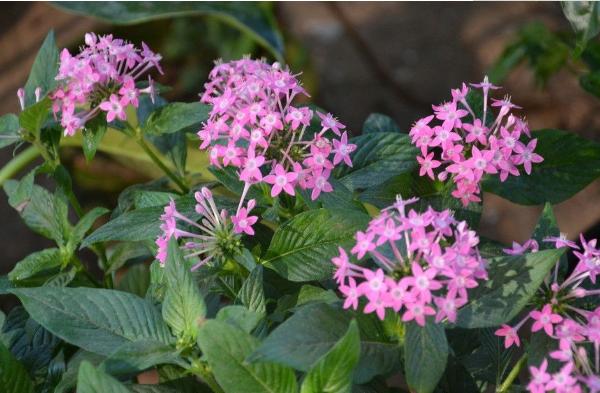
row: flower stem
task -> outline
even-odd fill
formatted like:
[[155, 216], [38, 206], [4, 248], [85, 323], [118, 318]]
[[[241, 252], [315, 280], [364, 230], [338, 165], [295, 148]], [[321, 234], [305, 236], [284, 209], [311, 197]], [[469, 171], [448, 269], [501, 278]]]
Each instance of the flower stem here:
[[505, 393], [509, 391], [514, 381], [526, 363], [527, 359], [527, 353], [524, 353], [514, 366], [507, 377], [501, 385], [496, 391], [498, 393]]
[[16, 175], [20, 171], [31, 162], [40, 155], [39, 150], [34, 146], [30, 146], [16, 156], [3, 167], [0, 171], [0, 186], [2, 186], [6, 180], [10, 179]]
[[180, 188], [183, 193], [188, 193], [189, 189], [184, 182], [163, 163], [160, 158], [156, 155], [152, 149], [146, 142], [140, 134], [138, 134], [137, 141], [140, 146], [145, 152], [160, 169]]

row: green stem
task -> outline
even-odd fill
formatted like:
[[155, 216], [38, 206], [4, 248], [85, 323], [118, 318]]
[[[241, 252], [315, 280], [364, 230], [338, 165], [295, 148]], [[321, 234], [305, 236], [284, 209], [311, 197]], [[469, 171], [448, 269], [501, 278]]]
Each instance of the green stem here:
[[501, 385], [496, 391], [498, 393], [504, 393], [508, 392], [514, 381], [526, 363], [527, 359], [527, 353], [525, 353], [517, 362], [512, 369], [507, 377]]
[[13, 177], [36, 158], [40, 155], [39, 150], [34, 146], [30, 146], [16, 156], [3, 167], [0, 171], [0, 186], [2, 186], [6, 180], [10, 179]]
[[188, 193], [189, 189], [185, 183], [174, 173], [168, 168], [154, 152], [151, 148], [146, 142], [141, 135], [138, 134], [137, 141], [140, 146], [158, 167], [180, 188], [183, 193]]
[[205, 364], [197, 361], [192, 361], [192, 367], [188, 370], [201, 379], [214, 393], [225, 393], [224, 391], [217, 382], [212, 373], [206, 366]]

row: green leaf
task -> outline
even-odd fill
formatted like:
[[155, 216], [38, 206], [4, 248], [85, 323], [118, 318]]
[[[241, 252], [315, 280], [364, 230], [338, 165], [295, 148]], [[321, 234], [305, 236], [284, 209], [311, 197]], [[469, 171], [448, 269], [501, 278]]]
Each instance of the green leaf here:
[[59, 51], [56, 45], [54, 31], [51, 30], [47, 35], [40, 49], [37, 54], [25, 86], [26, 95], [25, 99], [26, 107], [35, 102], [35, 88], [41, 87], [41, 97], [45, 97], [56, 86], [56, 82], [55, 78], [58, 72], [59, 62]]
[[319, 393], [323, 392], [334, 393], [343, 393], [350, 392], [352, 384], [352, 377], [354, 370], [358, 363], [360, 354], [360, 336], [356, 321], [352, 321], [345, 335], [334, 345], [332, 349], [315, 364], [306, 375], [301, 388], [301, 393]]
[[418, 149], [412, 145], [408, 135], [395, 132], [375, 132], [352, 138], [351, 143], [356, 144], [357, 148], [351, 156], [353, 167], [343, 166], [336, 170], [336, 177], [347, 187], [352, 190], [359, 188], [368, 188], [378, 185], [395, 176], [412, 170], [416, 168]]
[[110, 274], [117, 271], [129, 261], [133, 259], [144, 257], [152, 258], [153, 255], [146, 245], [140, 242], [124, 242], [119, 244], [108, 250], [108, 269], [106, 269], [105, 274]]
[[192, 126], [198, 125], [207, 119], [209, 114], [209, 107], [199, 102], [186, 103], [178, 102], [174, 102], [163, 106], [151, 113], [144, 126], [143, 133], [151, 135], [159, 135], [173, 133]]
[[595, 70], [597, 71], [592, 71], [581, 75], [579, 81], [582, 88], [589, 93], [600, 99], [600, 70]]
[[77, 393], [130, 393], [130, 391], [120, 382], [111, 376], [100, 370], [94, 367], [91, 363], [85, 361], [80, 364], [77, 385]]
[[47, 270], [58, 268], [62, 265], [63, 260], [60, 249], [55, 248], [48, 249], [32, 253], [22, 260], [18, 262], [8, 275], [8, 278], [12, 281], [21, 281], [36, 276], [37, 274]]
[[373, 133], [380, 132], [402, 132], [397, 124], [391, 117], [378, 113], [373, 113], [368, 116], [363, 125], [363, 134]]
[[[160, 226], [160, 216], [163, 212], [163, 206], [153, 206], [134, 210], [124, 213], [99, 228], [82, 241], [82, 248], [95, 243], [115, 240], [122, 241], [133, 241], [154, 240], [161, 233]], [[175, 200], [178, 211], [185, 215], [193, 213], [195, 201], [192, 196], [185, 196]]]
[[0, 385], [2, 386], [3, 392], [10, 393], [33, 393], [34, 387], [32, 382], [26, 370], [23, 366], [0, 341]]
[[171, 328], [174, 334], [187, 340], [195, 341], [199, 324], [203, 322], [206, 315], [206, 306], [204, 301], [188, 267], [176, 239], [172, 238], [169, 242], [166, 264], [167, 289], [162, 307], [162, 314], [165, 321]]
[[[280, 363], [301, 371], [306, 372], [323, 356], [327, 353], [344, 334], [347, 330], [353, 314], [334, 305], [323, 303], [315, 303], [300, 308], [295, 314], [280, 325], [271, 333], [248, 359], [250, 361], [270, 361]], [[356, 313], [361, 331], [361, 358], [354, 377], [355, 383], [366, 383], [376, 375], [384, 374], [396, 370], [399, 363], [399, 348], [397, 343], [386, 341], [385, 336], [382, 332], [370, 325], [368, 317]], [[375, 327], [381, 327], [379, 320], [374, 320]]]
[[445, 370], [448, 354], [448, 344], [443, 326], [429, 321], [423, 328], [413, 322], [406, 324], [405, 349], [405, 374], [408, 385], [411, 387], [411, 391], [418, 393], [428, 393], [433, 392]]
[[579, 36], [576, 54], [580, 54], [585, 49], [587, 42], [596, 36], [600, 31], [600, 5], [594, 1], [575, 1], [571, 2], [563, 1], [561, 3], [565, 16], [569, 21], [573, 29]]
[[545, 161], [533, 165], [531, 176], [523, 173], [519, 176], [509, 176], [505, 182], [501, 182], [497, 176], [489, 177], [484, 180], [483, 185], [484, 191], [491, 192], [518, 204], [529, 205], [542, 204], [546, 202], [557, 204], [571, 197], [580, 191], [594, 180], [600, 176], [600, 145], [569, 132], [558, 130], [539, 130], [532, 133], [532, 137], [538, 139], [536, 153], [543, 157]]
[[105, 116], [98, 116], [86, 123], [82, 133], [83, 138], [82, 147], [86, 161], [90, 162], [95, 155], [99, 145], [107, 130], [107, 124]]
[[127, 343], [120, 347], [101, 364], [100, 369], [112, 375], [133, 375], [155, 366], [163, 364], [171, 364], [186, 368], [186, 363], [180, 358], [178, 353], [172, 346], [159, 342], [151, 340], [141, 340], [136, 342]]
[[368, 214], [349, 211], [344, 214], [335, 214], [325, 209], [319, 209], [301, 213], [290, 220], [276, 230], [266, 254], [267, 265], [289, 280], [294, 281], [305, 281], [320, 280], [330, 278], [333, 272], [333, 266], [330, 259], [339, 253], [338, 247], [346, 248], [351, 245], [356, 231], [365, 228], [369, 220]]
[[248, 277], [244, 282], [238, 294], [238, 300], [250, 310], [258, 313], [262, 315], [266, 315], [266, 304], [263, 283], [263, 270], [262, 266], [256, 266]]
[[248, 333], [252, 332], [254, 329], [263, 318], [264, 314], [252, 310], [240, 305], [232, 305], [221, 308], [216, 315], [216, 319], [227, 323]]
[[140, 297], [144, 297], [150, 285], [150, 272], [148, 266], [142, 263], [138, 263], [128, 268], [126, 272], [117, 285], [117, 289], [134, 294]]
[[247, 356], [251, 354], [258, 345], [258, 340], [246, 333], [224, 322], [209, 319], [200, 329], [198, 335], [198, 344], [206, 357], [218, 383], [226, 393], [297, 393], [297, 387], [296, 378], [293, 370], [279, 364], [262, 362], [250, 363], [245, 360]]
[[545, 249], [554, 248], [553, 244], [542, 241], [545, 237], [558, 237], [560, 233], [556, 219], [555, 214], [554, 216], [552, 205], [548, 203], [546, 203], [543, 210], [541, 215], [532, 234], [531, 238], [537, 241], [541, 250]]
[[68, 207], [64, 198], [59, 193], [51, 194], [43, 188], [33, 184], [33, 176], [30, 174], [20, 182], [10, 180], [5, 183], [4, 189], [9, 198], [9, 202], [20, 213], [22, 218], [29, 228], [38, 233], [46, 237], [55, 241], [60, 246], [65, 245], [69, 236], [70, 229], [70, 225], [67, 218], [68, 212]]
[[85, 361], [97, 366], [104, 360], [104, 357], [91, 352], [88, 352], [80, 349], [75, 352], [75, 354], [68, 360], [66, 369], [55, 389], [54, 393], [65, 393], [72, 392], [76, 384], [80, 365]]
[[25, 108], [19, 115], [19, 126], [37, 138], [40, 136], [40, 131], [48, 116], [51, 106], [51, 100], [46, 97], [40, 101]]
[[211, 16], [229, 24], [247, 34], [270, 51], [275, 57], [281, 60], [284, 48], [281, 36], [274, 23], [273, 18], [265, 7], [252, 3], [245, 4], [217, 2], [213, 3], [189, 3], [185, 2], [155, 3], [124, 3], [114, 2], [110, 3], [96, 2], [77, 3], [69, 2], [55, 2], [59, 7], [77, 13], [96, 17], [110, 23], [122, 25], [136, 24], [164, 18], [189, 16]]
[[514, 363], [513, 357], [516, 353], [515, 347], [504, 348], [504, 341], [502, 337], [496, 336], [494, 332], [497, 328], [486, 328], [484, 329], [478, 329], [476, 333], [480, 343], [476, 349], [462, 359], [463, 364], [466, 368], [477, 381], [484, 381], [495, 385], [499, 387], [510, 370], [510, 366]]
[[483, 283], [479, 287], [472, 289], [469, 295], [470, 302], [458, 311], [456, 324], [460, 327], [468, 328], [493, 327], [509, 321], [517, 315], [535, 293], [553, 266], [565, 251], [565, 248], [544, 250], [519, 256], [509, 256], [494, 258], [489, 261], [488, 272], [489, 280]]
[[103, 355], [109, 355], [125, 343], [145, 339], [150, 339], [169, 344], [173, 340], [159, 313], [152, 304], [132, 294], [114, 290], [82, 288], [41, 287], [39, 288], [16, 288], [9, 290], [19, 298], [30, 315], [34, 319], [51, 332], [66, 341], [83, 349]]
[[85, 235], [96, 221], [100, 217], [108, 213], [109, 211], [108, 209], [101, 207], [95, 207], [86, 213], [79, 221], [74, 227], [70, 239], [71, 243], [75, 245], [80, 243], [83, 239]]
[[15, 114], [10, 113], [0, 116], [0, 148], [3, 148], [12, 144], [20, 140], [21, 139], [19, 133], [20, 128], [19, 119]]

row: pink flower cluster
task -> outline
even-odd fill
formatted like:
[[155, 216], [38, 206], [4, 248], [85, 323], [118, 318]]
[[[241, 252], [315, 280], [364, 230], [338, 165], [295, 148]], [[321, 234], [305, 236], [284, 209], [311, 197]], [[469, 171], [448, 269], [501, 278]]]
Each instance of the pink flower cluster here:
[[246, 183], [246, 189], [251, 184], [263, 181], [272, 185], [271, 194], [274, 198], [282, 192], [294, 196], [296, 186], [310, 190], [312, 200], [316, 199], [321, 192], [332, 192], [332, 187], [328, 180], [333, 168], [341, 162], [351, 166], [350, 153], [357, 147], [349, 142], [345, 127], [331, 115], [318, 112], [321, 129], [317, 132], [308, 130], [314, 113], [309, 107], [292, 104], [298, 95], [308, 96], [295, 75], [277, 63], [271, 65], [262, 60], [245, 59], [216, 64], [209, 76], [201, 101], [209, 104], [212, 108], [209, 119], [198, 133], [201, 142], [200, 149], [209, 149], [211, 163], [216, 166], [232, 166], [238, 169], [239, 178]]
[[[487, 76], [482, 83], [470, 85], [483, 91], [483, 109], [482, 116], [478, 117], [475, 111], [480, 108], [471, 108], [466, 98], [471, 89], [463, 83], [461, 88], [452, 90], [452, 101], [433, 106], [434, 114], [421, 119], [415, 123], [410, 132], [413, 144], [420, 148], [422, 156], [417, 157], [420, 168], [420, 175], [435, 179], [437, 173], [438, 180], [445, 181], [450, 175], [456, 187], [452, 194], [456, 198], [460, 199], [465, 206], [474, 201], [480, 201], [480, 181], [485, 174], [495, 175], [499, 174], [500, 180], [504, 182], [509, 175], [520, 176], [518, 166], [522, 166], [527, 174], [531, 174], [532, 164], [542, 162], [543, 158], [534, 152], [537, 140], [532, 138], [528, 126], [524, 120], [513, 115], [510, 110], [521, 108], [511, 103], [509, 96], [501, 100], [492, 99], [491, 107], [499, 108], [495, 119], [491, 118], [492, 113], [488, 109], [488, 94], [490, 90], [499, 88], [489, 82]], [[439, 124], [431, 123], [435, 118]]]
[[252, 227], [259, 217], [249, 215], [255, 204], [255, 200], [249, 200], [246, 207], [239, 207], [237, 216], [230, 217], [225, 209], [218, 210], [211, 192], [208, 188], [204, 187], [200, 191], [195, 193], [196, 204], [195, 210], [201, 217], [199, 222], [191, 219], [177, 211], [176, 204], [172, 199], [164, 209], [164, 214], [160, 215], [162, 232], [156, 240], [157, 251], [156, 258], [163, 265], [166, 260], [169, 240], [173, 237], [177, 239], [185, 239], [183, 248], [186, 252], [186, 258], [199, 258], [193, 266], [192, 271], [214, 260], [218, 260], [224, 256], [232, 256], [239, 250], [241, 246], [239, 233], [254, 234]]
[[436, 323], [446, 319], [452, 322], [456, 320], [457, 310], [468, 302], [468, 290], [478, 286], [478, 280], [487, 279], [486, 262], [479, 254], [477, 247], [479, 239], [474, 231], [470, 230], [465, 221], [457, 222], [449, 210], [437, 211], [430, 207], [423, 214], [411, 209], [407, 214], [405, 207], [418, 199], [403, 200], [399, 197], [396, 203], [383, 211], [381, 215], [371, 221], [365, 232], [356, 232], [356, 244], [350, 251], [358, 260], [371, 259], [374, 263], [373, 268], [352, 263], [345, 250], [340, 248], [340, 255], [332, 260], [336, 267], [334, 276], [345, 299], [344, 308], [358, 308], [360, 298], [366, 298], [365, 314], [374, 312], [383, 320], [387, 309], [402, 313], [402, 321], [414, 321], [423, 327], [427, 317], [435, 315]]
[[[559, 348], [549, 353], [549, 357], [563, 363], [560, 370], [552, 374], [547, 371], [548, 363], [546, 358], [539, 367], [530, 367], [531, 380], [527, 387], [531, 393], [540, 393], [554, 391], [560, 393], [583, 392], [583, 386], [587, 386], [592, 392], [600, 392], [600, 306], [590, 311], [579, 305], [585, 303], [583, 298], [600, 296], [600, 289], [586, 289], [581, 285], [588, 280], [594, 285], [600, 270], [600, 249], [596, 248], [596, 239], [589, 241], [580, 236], [581, 248], [574, 242], [567, 240], [563, 234], [559, 237], [551, 237], [543, 240], [555, 243], [556, 248], [569, 247], [578, 260], [576, 268], [559, 284], [559, 270], [560, 260], [557, 260], [553, 271], [545, 281], [545, 286], [540, 289], [541, 295], [532, 310], [514, 326], [504, 325], [496, 331], [496, 335], [504, 337], [506, 349], [513, 345], [520, 346], [519, 330], [530, 321], [530, 332], [540, 332], [557, 341]], [[586, 348], [590, 343], [595, 352], [594, 361], [591, 361]]]
[[106, 118], [109, 123], [115, 119], [126, 120], [125, 108], [129, 105], [138, 106], [140, 94], [147, 93], [154, 100], [154, 86], [150, 76], [148, 88], [138, 89], [134, 81], [152, 68], [156, 68], [162, 73], [159, 63], [161, 56], [153, 52], [143, 42], [141, 51], [130, 43], [121, 39], [117, 39], [110, 35], [99, 36], [89, 32], [85, 36], [85, 45], [77, 55], [73, 56], [64, 48], [60, 55], [60, 66], [56, 80], [61, 81], [60, 86], [51, 93], [54, 114], [61, 112], [60, 119], [66, 135], [72, 135], [84, 127], [86, 123], [102, 111], [106, 113]]

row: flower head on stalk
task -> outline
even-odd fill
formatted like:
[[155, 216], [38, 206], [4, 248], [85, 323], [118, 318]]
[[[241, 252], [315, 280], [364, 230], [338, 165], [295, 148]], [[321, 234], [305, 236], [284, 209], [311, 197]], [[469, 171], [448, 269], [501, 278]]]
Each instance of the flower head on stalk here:
[[60, 121], [66, 135], [73, 135], [85, 126], [86, 122], [106, 111], [107, 121], [111, 122], [116, 118], [122, 120], [126, 118], [125, 109], [129, 104], [138, 107], [140, 94], [149, 94], [154, 101], [154, 83], [148, 75], [149, 86], [140, 90], [134, 82], [154, 67], [162, 74], [159, 63], [161, 56], [153, 52], [143, 43], [141, 49], [126, 41], [109, 35], [97, 35], [89, 32], [85, 36], [85, 44], [77, 55], [72, 55], [66, 48], [61, 52], [58, 74], [55, 79], [59, 82], [59, 86], [49, 95], [53, 103], [52, 107], [55, 117], [60, 111]]
[[[560, 237], [548, 237], [543, 241], [554, 244], [556, 248], [569, 248], [577, 259], [577, 263], [574, 269], [564, 280], [560, 280], [560, 257], [556, 260], [554, 268], [545, 280], [537, 295], [532, 301], [528, 312], [514, 326], [504, 325], [496, 331], [496, 335], [505, 338], [505, 348], [515, 345], [520, 346], [519, 332], [528, 326], [531, 331], [543, 334], [556, 341], [557, 349], [549, 353], [539, 367], [530, 366], [531, 380], [528, 386], [529, 392], [582, 392], [584, 386], [590, 387], [597, 386], [590, 391], [600, 392], [600, 307], [592, 306], [600, 294], [599, 289], [587, 289], [586, 282], [593, 285], [600, 270], [600, 249], [596, 248], [596, 239], [587, 241], [580, 235], [581, 248], [561, 233]], [[547, 371], [549, 357], [563, 364], [554, 374]], [[526, 251], [526, 247], [518, 251], [513, 247], [513, 254], [519, 254]], [[592, 349], [591, 359], [586, 347]]]
[[195, 211], [201, 217], [198, 221], [191, 219], [178, 211], [175, 203], [172, 199], [165, 207], [163, 215], [161, 215], [161, 226], [162, 234], [156, 239], [157, 251], [156, 257], [163, 265], [166, 260], [168, 243], [171, 237], [185, 240], [182, 247], [186, 253], [185, 257], [197, 259], [191, 270], [195, 270], [202, 266], [212, 262], [218, 262], [225, 258], [234, 256], [241, 248], [241, 233], [253, 235], [252, 225], [257, 222], [257, 217], [249, 215], [255, 204], [254, 200], [249, 200], [247, 206], [239, 209], [240, 213], [236, 216], [230, 217], [225, 209], [218, 210], [211, 192], [208, 188], [204, 187], [200, 191], [195, 193], [196, 204]]
[[[520, 108], [512, 103], [508, 96], [501, 100], [492, 99], [489, 106], [489, 91], [500, 88], [490, 83], [486, 75], [483, 82], [471, 86], [482, 91], [483, 101], [482, 114], [478, 113], [479, 108], [472, 108], [467, 99], [470, 89], [464, 82], [461, 88], [452, 90], [452, 101], [433, 106], [434, 114], [421, 119], [415, 123], [410, 132], [412, 143], [420, 149], [422, 157], [417, 157], [421, 170], [420, 175], [445, 180], [450, 176], [456, 187], [452, 194], [456, 198], [460, 199], [465, 206], [474, 201], [480, 201], [480, 182], [485, 174], [496, 175], [504, 182], [509, 175], [520, 176], [519, 165], [527, 174], [531, 173], [532, 165], [544, 161], [535, 151], [537, 140], [532, 138], [526, 122], [512, 114], [511, 110]], [[496, 108], [498, 113], [494, 117], [491, 108]]]
[[263, 60], [242, 59], [225, 63], [217, 62], [210, 75], [200, 100], [212, 107], [209, 119], [198, 133], [201, 143], [200, 148], [209, 150], [212, 165], [220, 166], [232, 166], [238, 169], [240, 179], [246, 183], [246, 189], [251, 183], [264, 182], [272, 185], [271, 195], [276, 196], [283, 192], [294, 196], [296, 187], [312, 190], [311, 197], [315, 200], [321, 192], [331, 192], [332, 188], [328, 181], [332, 169], [342, 162], [351, 167], [350, 155], [357, 147], [349, 142], [344, 125], [331, 115], [317, 112], [320, 130], [309, 129], [314, 113], [309, 107], [295, 104], [297, 96], [308, 96], [296, 76], [288, 69], [281, 67], [279, 63], [269, 64]]
[[444, 320], [455, 321], [457, 310], [467, 302], [469, 289], [479, 286], [478, 280], [487, 279], [486, 262], [480, 256], [476, 246], [479, 240], [474, 231], [470, 230], [464, 221], [457, 221], [450, 210], [437, 211], [430, 207], [423, 213], [405, 207], [415, 202], [417, 198], [406, 200], [398, 198], [396, 203], [383, 211], [380, 216], [372, 220], [365, 232], [357, 232], [355, 245], [349, 252], [364, 261], [361, 265], [353, 263], [345, 250], [340, 247], [340, 256], [331, 259], [336, 268], [334, 277], [346, 299], [344, 306], [356, 309], [360, 298], [366, 299], [365, 313], [375, 312], [380, 319], [384, 319], [386, 308], [401, 313], [403, 322], [413, 320], [423, 327], [427, 316], [435, 316], [436, 323]]

